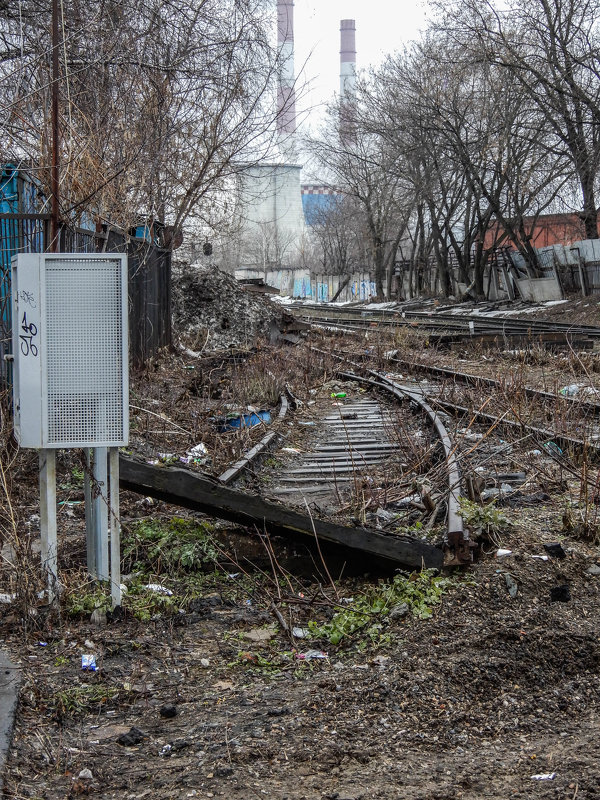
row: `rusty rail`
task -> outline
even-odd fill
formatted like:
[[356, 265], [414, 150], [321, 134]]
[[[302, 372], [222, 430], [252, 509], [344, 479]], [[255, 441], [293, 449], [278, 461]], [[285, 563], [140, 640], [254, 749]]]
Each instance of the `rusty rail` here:
[[366, 383], [383, 389], [391, 393], [399, 400], [407, 399], [418, 406], [429, 418], [435, 431], [443, 446], [447, 469], [448, 483], [447, 518], [446, 526], [447, 534], [447, 548], [449, 555], [445, 561], [445, 565], [453, 565], [470, 563], [472, 559], [473, 543], [464, 527], [463, 520], [460, 514], [460, 506], [461, 476], [453, 444], [439, 416], [420, 394], [411, 391], [401, 386], [397, 383], [373, 371], [369, 371], [372, 377], [367, 378], [350, 373], [343, 372], [339, 373], [341, 377]]

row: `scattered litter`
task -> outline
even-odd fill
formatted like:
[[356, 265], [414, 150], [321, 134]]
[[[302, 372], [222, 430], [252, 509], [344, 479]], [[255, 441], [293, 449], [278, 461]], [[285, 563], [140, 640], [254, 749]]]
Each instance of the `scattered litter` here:
[[542, 452], [538, 449], [534, 449], [527, 452], [527, 455], [538, 457], [542, 455]]
[[307, 634], [308, 634], [308, 630], [300, 627], [293, 627], [292, 629], [292, 633], [293, 637], [298, 638], [306, 638]]
[[496, 552], [496, 557], [499, 558], [506, 557], [512, 555], [512, 550], [499, 548]]
[[14, 594], [0, 593], [0, 603], [3, 604], [9, 604], [13, 602], [16, 598], [16, 594]]
[[473, 433], [464, 433], [463, 436], [464, 440], [468, 442], [475, 442], [480, 441], [484, 438], [484, 434], [475, 432]]
[[332, 399], [343, 399], [347, 397], [347, 393], [345, 392], [339, 392], [335, 393], [332, 393], [331, 396]]
[[566, 553], [560, 543], [545, 543], [543, 546], [546, 551], [551, 557], [556, 558], [562, 559], [566, 558]]
[[262, 423], [271, 423], [271, 413], [267, 410], [260, 411], [244, 414], [240, 414], [217, 418], [216, 420], [219, 432], [225, 432], [229, 430], [248, 428], [253, 427]]
[[193, 447], [187, 451], [186, 455], [190, 458], [195, 459], [201, 459], [208, 456], [208, 449], [205, 444], [201, 442]]
[[235, 579], [239, 577], [240, 573], [238, 572], [236, 573], [228, 573], [227, 577], [231, 579]]
[[481, 500], [485, 502], [486, 501], [499, 496], [500, 492], [499, 488], [491, 487], [481, 492]]
[[578, 394], [582, 387], [578, 384], [571, 384], [560, 389], [560, 395], [570, 397], [574, 396]]
[[47, 646], [48, 643], [44, 641], [39, 641], [38, 644], [38, 646], [44, 647], [48, 647]]
[[90, 619], [91, 623], [99, 627], [104, 627], [107, 623], [107, 615], [105, 610], [100, 608], [96, 608], [92, 613]]
[[566, 584], [550, 588], [550, 600], [553, 602], [567, 602], [571, 600], [571, 595], [569, 586]]
[[314, 660], [325, 660], [329, 658], [328, 654], [323, 651], [317, 650], [310, 650], [303, 653], [296, 653], [296, 658], [299, 660], [309, 661]]
[[504, 576], [508, 592], [510, 597], [514, 599], [517, 595], [518, 591], [518, 585], [513, 576], [506, 572]]
[[551, 773], [546, 773], [538, 774], [531, 776], [532, 781], [533, 780], [553, 780], [556, 776], [557, 773], [553, 772]]
[[401, 499], [395, 504], [398, 508], [402, 508], [408, 506], [412, 503], [421, 502], [421, 494], [412, 494]]
[[169, 757], [171, 754], [172, 749], [172, 745], [171, 744], [167, 744], [163, 746], [159, 752], [159, 755], [163, 757]]
[[544, 561], [549, 561], [549, 556], [545, 555], [532, 555], [531, 557], [534, 559]]
[[163, 463], [170, 463], [176, 460], [177, 456], [173, 453], [159, 452], [158, 455], [159, 461]]
[[97, 667], [96, 662], [95, 655], [91, 654], [82, 654], [81, 659], [81, 666], [82, 670], [87, 671], [97, 671]]
[[297, 448], [290, 447], [281, 448], [281, 452], [298, 454], [301, 453], [301, 450]]
[[304, 421], [300, 420], [299, 422], [298, 420], [298, 424], [304, 426], [315, 426], [315, 422], [311, 421]]
[[553, 441], [547, 441], [543, 446], [546, 451], [552, 455], [558, 456], [562, 456], [563, 452], [561, 448]]
[[558, 393], [563, 396], [571, 397], [575, 396], [579, 394], [586, 397], [597, 394], [597, 391], [593, 387], [589, 386], [585, 387], [578, 384], [572, 384], [562, 388]]
[[145, 585], [144, 588], [157, 594], [168, 596], [172, 596], [173, 592], [169, 589], [160, 584], [151, 583]]

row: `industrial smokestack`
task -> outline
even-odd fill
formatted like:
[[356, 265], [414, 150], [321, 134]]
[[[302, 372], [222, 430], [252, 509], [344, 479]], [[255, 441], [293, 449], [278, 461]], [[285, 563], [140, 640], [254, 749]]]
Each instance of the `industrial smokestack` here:
[[356, 89], [356, 27], [355, 20], [351, 19], [347, 19], [340, 22], [340, 98], [342, 102], [348, 101], [353, 102], [355, 97]]
[[356, 95], [356, 44], [355, 37], [356, 29], [355, 20], [347, 19], [340, 21], [340, 138], [342, 143], [347, 145], [352, 143], [355, 139]]
[[293, 139], [296, 129], [294, 53], [293, 0], [278, 0], [277, 6], [278, 16], [278, 45], [280, 62], [278, 80], [277, 129], [281, 144], [287, 142], [289, 147], [293, 147]]

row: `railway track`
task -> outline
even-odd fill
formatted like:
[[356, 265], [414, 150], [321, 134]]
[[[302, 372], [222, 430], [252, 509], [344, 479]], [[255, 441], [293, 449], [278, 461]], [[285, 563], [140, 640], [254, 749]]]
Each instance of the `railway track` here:
[[554, 322], [523, 317], [486, 317], [480, 314], [461, 314], [406, 310], [399, 308], [382, 309], [354, 308], [301, 304], [290, 307], [293, 314], [305, 322], [348, 331], [376, 327], [387, 328], [408, 327], [429, 332], [441, 342], [477, 338], [490, 341], [499, 340], [506, 346], [517, 346], [523, 339], [549, 346], [570, 345], [578, 349], [591, 349], [600, 337], [600, 327], [587, 325]]
[[[417, 394], [375, 378], [348, 374], [341, 377], [354, 388], [348, 392], [334, 391], [334, 398], [327, 397], [302, 419], [297, 419], [293, 428], [295, 447], [289, 436], [278, 451], [269, 450], [275, 443], [272, 431], [247, 456], [216, 479], [183, 469], [142, 463], [125, 456], [121, 456], [121, 487], [241, 523], [279, 532], [301, 533], [334, 542], [414, 568], [424, 566], [441, 567], [444, 562], [455, 564], [470, 562], [472, 546], [459, 514], [460, 476], [450, 440], [438, 414]], [[418, 527], [410, 524], [421, 517], [428, 523], [425, 531], [440, 519], [446, 522], [444, 539], [437, 546], [416, 534]], [[424, 465], [433, 468], [430, 487], [421, 493], [422, 502], [408, 499], [414, 494], [414, 484], [426, 470]], [[227, 488], [226, 484], [235, 480], [250, 483], [263, 480], [259, 492]], [[387, 500], [395, 500], [402, 513], [386, 510]], [[271, 464], [261, 471], [257, 465], [267, 452]], [[423, 416], [414, 416], [407, 405], [415, 405]], [[364, 387], [378, 391], [376, 396], [366, 392]], [[396, 403], [407, 401], [399, 412]], [[432, 428], [423, 431], [424, 419]]]
[[[217, 479], [179, 469], [134, 464], [122, 458], [123, 485], [127, 488], [261, 529], [318, 537], [409, 566], [469, 563], [473, 545], [460, 513], [460, 496], [463, 491], [478, 500], [480, 488], [506, 486], [507, 475], [524, 480], [517, 451], [521, 445], [548, 462], [579, 453], [600, 456], [600, 430], [594, 420], [600, 410], [600, 403], [592, 398], [583, 401], [525, 387], [522, 394], [539, 407], [546, 424], [558, 405], [592, 420], [593, 432], [555, 428], [535, 421], [536, 405], [528, 419], [504, 411], [493, 413], [493, 397], [507, 391], [502, 381], [406, 360], [388, 358], [386, 374], [377, 373], [343, 355], [314, 350], [324, 358], [334, 356], [340, 361], [339, 379], [358, 388], [309, 402], [288, 422], [293, 398], [282, 397], [279, 425]], [[600, 336], [600, 330], [591, 326], [559, 326], [527, 320], [492, 320], [504, 330], [552, 333], [557, 328], [588, 337]], [[425, 373], [429, 379], [426, 385], [408, 384], [388, 369]], [[437, 530], [441, 521], [445, 531], [435, 546], [414, 532], [418, 527]], [[365, 316], [361, 309], [351, 313], [369, 326], [389, 313]], [[452, 324], [473, 329], [470, 318], [452, 318]], [[456, 402], [456, 384], [464, 385], [470, 394]], [[407, 404], [419, 410], [418, 425], [406, 411]], [[399, 324], [397, 315], [387, 323]]]

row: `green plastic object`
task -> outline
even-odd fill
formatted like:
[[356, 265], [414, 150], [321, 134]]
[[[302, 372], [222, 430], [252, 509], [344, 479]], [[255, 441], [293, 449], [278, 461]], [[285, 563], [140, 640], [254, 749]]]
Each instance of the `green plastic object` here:
[[339, 392], [337, 393], [333, 393], [331, 394], [331, 398], [336, 399], [342, 399], [347, 397], [347, 393], [343, 392]]

